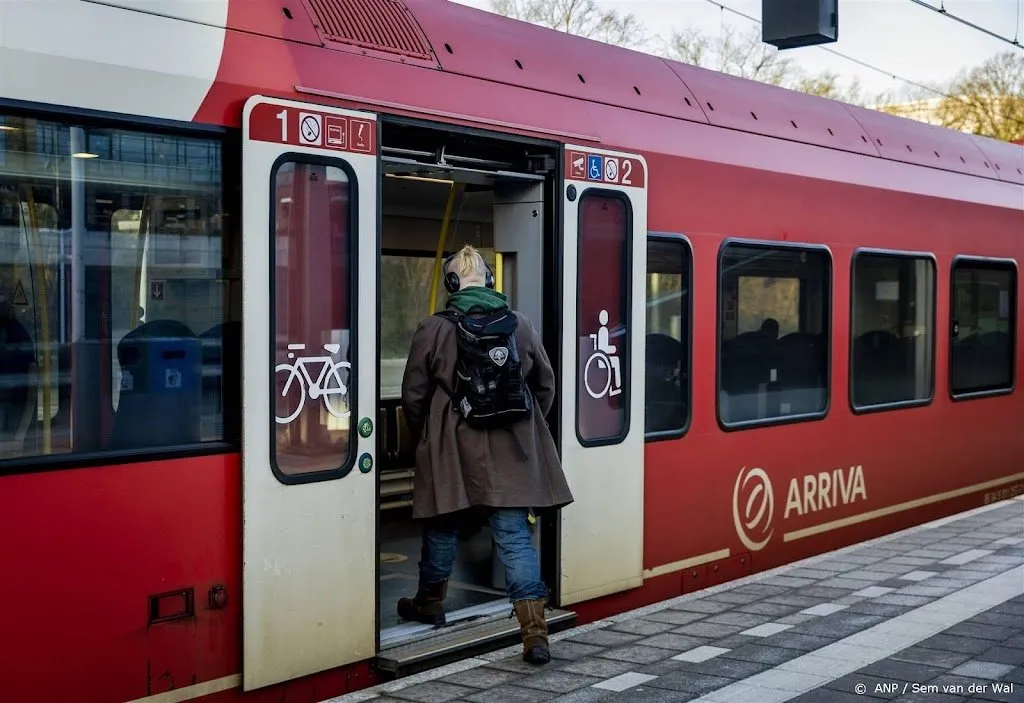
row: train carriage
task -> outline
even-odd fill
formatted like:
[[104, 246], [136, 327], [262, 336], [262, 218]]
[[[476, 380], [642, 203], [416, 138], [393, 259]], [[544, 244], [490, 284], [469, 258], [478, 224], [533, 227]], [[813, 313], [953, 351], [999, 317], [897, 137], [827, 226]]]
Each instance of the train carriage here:
[[403, 418], [399, 391], [409, 342], [419, 320], [443, 305], [437, 266], [445, 253], [471, 242], [486, 255], [501, 289], [540, 329], [560, 383], [552, 427], [576, 502], [556, 514], [539, 513], [534, 529], [555, 630], [704, 587], [1023, 492], [1017, 264], [1024, 248], [1024, 149], [592, 42], [439, 0], [59, 0], [17, 0], [0, 5], [0, 490], [7, 644], [0, 665], [3, 697], [21, 701], [317, 701], [516, 639], [500, 570], [486, 526], [465, 529], [447, 603], [449, 626], [439, 630], [400, 621], [394, 603], [415, 589], [420, 536], [409, 512], [416, 442]]

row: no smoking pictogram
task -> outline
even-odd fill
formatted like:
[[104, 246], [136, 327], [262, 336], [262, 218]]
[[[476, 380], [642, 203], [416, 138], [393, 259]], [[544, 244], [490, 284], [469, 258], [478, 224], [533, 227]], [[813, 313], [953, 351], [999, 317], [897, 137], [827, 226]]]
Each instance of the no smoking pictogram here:
[[313, 146], [319, 146], [321, 143], [321, 116], [317, 114], [301, 112], [299, 116], [299, 139], [301, 144]]

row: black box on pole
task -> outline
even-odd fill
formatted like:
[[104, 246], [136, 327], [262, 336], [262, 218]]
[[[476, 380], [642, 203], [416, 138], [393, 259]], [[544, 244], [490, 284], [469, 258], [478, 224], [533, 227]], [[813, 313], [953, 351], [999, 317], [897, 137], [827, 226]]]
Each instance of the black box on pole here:
[[776, 46], [780, 50], [836, 42], [838, 38], [838, 0], [762, 0], [762, 42]]

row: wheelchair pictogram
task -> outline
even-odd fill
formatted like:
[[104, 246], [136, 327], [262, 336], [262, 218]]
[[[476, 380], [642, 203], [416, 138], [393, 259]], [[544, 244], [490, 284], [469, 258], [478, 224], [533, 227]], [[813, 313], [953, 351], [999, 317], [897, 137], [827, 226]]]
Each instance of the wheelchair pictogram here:
[[597, 332], [589, 335], [593, 343], [594, 348], [584, 367], [583, 378], [587, 392], [592, 398], [599, 399], [606, 395], [612, 397], [621, 393], [622, 387], [620, 361], [615, 345], [610, 344], [608, 325], [609, 315], [607, 310], [601, 310], [599, 314], [600, 327]]
[[[305, 344], [288, 344], [288, 358], [296, 360], [292, 363], [281, 363], [276, 366], [275, 373], [277, 379], [282, 372], [288, 373], [281, 391], [281, 397], [286, 397], [293, 381], [297, 381], [301, 390], [297, 406], [287, 417], [274, 416], [278, 424], [289, 424], [301, 413], [307, 396], [314, 401], [322, 397], [325, 408], [334, 417], [340, 419], [349, 416], [351, 411], [347, 406], [348, 387], [346, 382], [352, 370], [348, 361], [335, 361], [332, 357], [338, 353], [341, 345], [337, 344], [324, 344], [323, 349], [330, 355], [326, 356], [296, 356], [295, 352], [305, 350]], [[319, 373], [314, 381], [308, 369], [308, 364], [321, 364]]]

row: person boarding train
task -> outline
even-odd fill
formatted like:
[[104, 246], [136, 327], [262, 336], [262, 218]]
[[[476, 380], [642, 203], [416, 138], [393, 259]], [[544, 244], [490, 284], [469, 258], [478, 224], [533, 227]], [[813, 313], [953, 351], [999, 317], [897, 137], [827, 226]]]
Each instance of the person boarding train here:
[[541, 579], [538, 555], [531, 540], [530, 509], [559, 509], [573, 501], [547, 421], [555, 396], [555, 375], [538, 333], [527, 317], [509, 308], [506, 296], [494, 289], [494, 276], [479, 253], [470, 245], [444, 260], [444, 284], [450, 295], [445, 310], [422, 321], [414, 334], [402, 385], [402, 405], [410, 430], [416, 438], [413, 518], [424, 521], [418, 588], [415, 597], [398, 600], [398, 615], [406, 620], [438, 625], [445, 623], [443, 604], [454, 562], [459, 522], [475, 511], [486, 515], [504, 568], [508, 595], [520, 624], [524, 661], [542, 665], [551, 659], [544, 611], [549, 591]]

